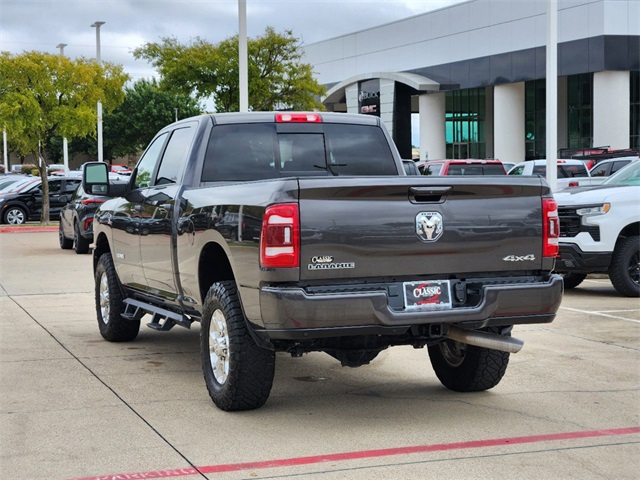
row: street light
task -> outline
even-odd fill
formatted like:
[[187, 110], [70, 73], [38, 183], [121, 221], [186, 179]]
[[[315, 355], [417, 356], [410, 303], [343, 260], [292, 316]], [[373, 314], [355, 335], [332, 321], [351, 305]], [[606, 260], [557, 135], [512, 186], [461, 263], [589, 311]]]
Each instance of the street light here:
[[[103, 147], [102, 124], [102, 105], [101, 101], [97, 101], [97, 130], [98, 152], [98, 161], [103, 162]], [[96, 28], [96, 55], [97, 63], [101, 66], [100, 43], [100, 27], [105, 24], [105, 22], [97, 21], [90, 26]]]
[[[63, 161], [65, 173], [69, 173], [68, 143], [66, 139], [68, 138], [64, 137], [63, 138]], [[60, 56], [64, 56], [64, 48], [68, 45], [63, 43], [59, 43], [55, 48], [59, 48], [60, 54]]]

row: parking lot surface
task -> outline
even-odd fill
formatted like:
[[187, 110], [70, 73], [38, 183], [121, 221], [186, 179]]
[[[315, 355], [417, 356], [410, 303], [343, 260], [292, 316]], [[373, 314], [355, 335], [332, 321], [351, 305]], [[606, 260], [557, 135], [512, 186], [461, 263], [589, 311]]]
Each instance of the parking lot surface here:
[[431, 369], [426, 350], [400, 346], [386, 350], [369, 365], [355, 369], [345, 368], [326, 354], [316, 353], [299, 358], [278, 354], [273, 392], [263, 409], [231, 414], [218, 410], [209, 399], [200, 370], [198, 326], [159, 333], [143, 326], [136, 342], [108, 343], [99, 336], [94, 305], [91, 256], [58, 249], [57, 232], [37, 233], [0, 233], [0, 478], [16, 480], [57, 479], [141, 479], [145, 478], [216, 479], [296, 478], [348, 479], [505, 478], [638, 479], [640, 468], [640, 300], [618, 296], [607, 278], [589, 278], [575, 290], [566, 292], [559, 314], [552, 324], [515, 327], [513, 335], [526, 341], [522, 351], [513, 355], [502, 383], [488, 392], [465, 394], [445, 390]]

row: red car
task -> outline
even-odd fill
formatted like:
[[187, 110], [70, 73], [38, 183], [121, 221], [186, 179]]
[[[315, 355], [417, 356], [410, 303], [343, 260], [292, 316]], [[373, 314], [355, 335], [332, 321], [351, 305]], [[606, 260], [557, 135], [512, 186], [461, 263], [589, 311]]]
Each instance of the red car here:
[[132, 172], [132, 171], [127, 165], [121, 164], [111, 164], [110, 171], [117, 174], [130, 176]]
[[492, 159], [483, 160], [475, 159], [455, 159], [453, 160], [442, 160], [424, 161], [417, 164], [418, 168], [423, 175], [434, 175], [438, 176], [455, 175], [506, 175], [506, 172], [501, 161]]

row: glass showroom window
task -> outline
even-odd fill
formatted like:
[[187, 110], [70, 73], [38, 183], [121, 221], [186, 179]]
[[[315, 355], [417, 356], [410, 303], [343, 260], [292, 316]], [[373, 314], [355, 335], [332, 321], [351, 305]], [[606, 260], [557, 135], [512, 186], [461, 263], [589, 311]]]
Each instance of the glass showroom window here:
[[574, 75], [567, 77], [568, 117], [568, 136], [569, 148], [583, 148], [592, 147], [593, 137], [593, 73]]
[[546, 79], [525, 82], [525, 130], [526, 160], [538, 159], [542, 159], [546, 158]]
[[486, 97], [484, 88], [477, 88], [446, 92], [446, 121], [445, 125], [446, 143], [446, 157], [451, 159], [468, 158], [486, 158], [486, 137], [485, 133], [486, 111]]
[[631, 71], [630, 76], [630, 148], [640, 148], [640, 71]]

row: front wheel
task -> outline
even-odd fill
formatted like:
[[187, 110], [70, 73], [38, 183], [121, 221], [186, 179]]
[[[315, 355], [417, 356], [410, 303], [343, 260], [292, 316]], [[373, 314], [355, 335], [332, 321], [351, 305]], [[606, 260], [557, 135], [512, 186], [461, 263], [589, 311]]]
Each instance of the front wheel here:
[[123, 311], [123, 299], [116, 270], [110, 253], [105, 253], [99, 259], [96, 267], [95, 278], [95, 300], [99, 330], [103, 338], [109, 341], [114, 342], [130, 341], [136, 339], [140, 326], [140, 320], [132, 320], [124, 318], [120, 315]]
[[[500, 382], [506, 371], [509, 359], [509, 353], [470, 345], [448, 339], [427, 348], [430, 360], [436, 375], [443, 385], [449, 389], [460, 392], [483, 391], [494, 387]], [[484, 331], [500, 334], [506, 327], [490, 327]], [[503, 335], [510, 336], [510, 326]]]
[[74, 232], [73, 245], [74, 249], [77, 254], [86, 254], [89, 250], [90, 242], [81, 235], [78, 222], [74, 223]]
[[239, 300], [235, 282], [226, 281], [213, 284], [205, 299], [201, 330], [201, 359], [204, 378], [210, 397], [218, 408], [227, 411], [248, 410], [258, 408], [265, 404], [269, 396], [273, 381], [275, 366], [275, 352], [259, 347], [249, 333]]
[[27, 219], [27, 215], [25, 210], [17, 206], [13, 206], [8, 208], [5, 212], [3, 220], [4, 220], [4, 223], [14, 225], [20, 225], [26, 223]]
[[621, 295], [629, 297], [640, 297], [640, 236], [637, 235], [628, 237], [619, 241], [614, 251], [612, 262], [609, 269], [609, 277], [614, 287]]
[[71, 249], [73, 245], [73, 241], [72, 240], [67, 238], [64, 234], [62, 223], [62, 219], [60, 219], [59, 226], [59, 240], [60, 248], [63, 249]]

